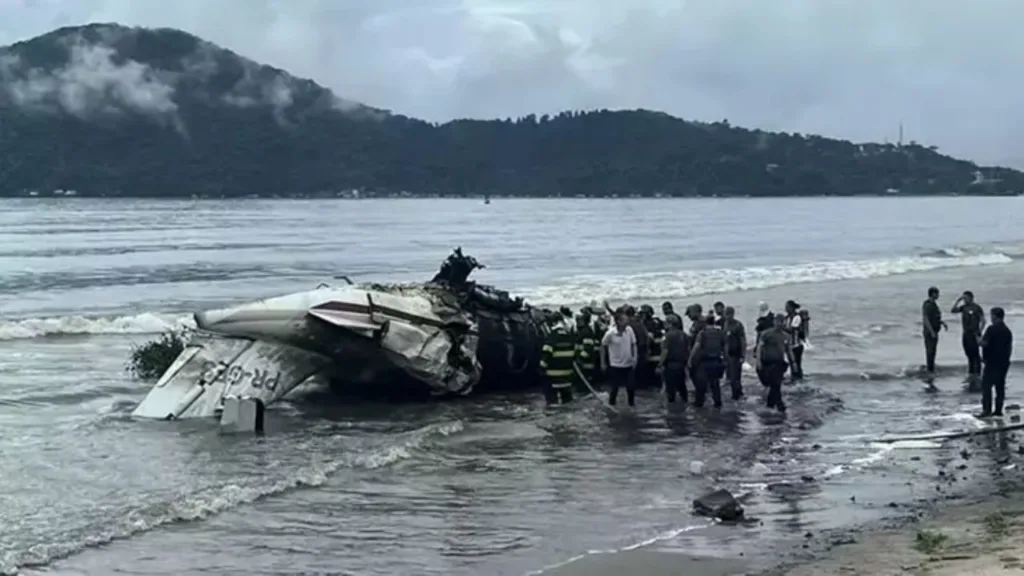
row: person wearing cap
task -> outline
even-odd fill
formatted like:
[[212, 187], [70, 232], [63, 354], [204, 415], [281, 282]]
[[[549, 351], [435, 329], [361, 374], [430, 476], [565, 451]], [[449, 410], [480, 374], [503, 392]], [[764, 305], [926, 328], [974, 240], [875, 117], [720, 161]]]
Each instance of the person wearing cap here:
[[691, 322], [689, 333], [691, 342], [695, 341], [696, 337], [704, 328], [706, 324], [706, 319], [703, 314], [703, 310], [700, 304], [695, 303], [690, 305], [686, 308], [685, 315]]

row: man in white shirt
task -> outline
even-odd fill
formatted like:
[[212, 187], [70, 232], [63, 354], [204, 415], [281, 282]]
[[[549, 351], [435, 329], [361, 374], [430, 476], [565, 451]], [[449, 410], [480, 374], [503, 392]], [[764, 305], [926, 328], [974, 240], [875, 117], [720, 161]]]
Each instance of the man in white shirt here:
[[601, 370], [606, 373], [610, 384], [609, 405], [615, 405], [619, 388], [625, 387], [627, 394], [627, 402], [630, 407], [635, 406], [635, 384], [634, 375], [637, 362], [637, 342], [635, 334], [628, 324], [628, 320], [624, 312], [615, 315], [615, 325], [604, 334], [601, 344]]

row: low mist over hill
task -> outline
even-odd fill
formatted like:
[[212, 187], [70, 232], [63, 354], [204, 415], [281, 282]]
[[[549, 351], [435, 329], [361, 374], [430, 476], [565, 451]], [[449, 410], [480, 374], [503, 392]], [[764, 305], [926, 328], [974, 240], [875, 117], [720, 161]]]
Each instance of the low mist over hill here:
[[63, 29], [0, 49], [0, 195], [21, 196], [69, 189], [88, 196], [286, 196], [335, 195], [357, 189], [363, 194], [573, 196], [730, 196], [899, 194], [1015, 194], [1024, 191], [1024, 173], [1004, 168], [980, 167], [921, 145], [862, 144], [805, 135], [772, 133], [733, 127], [727, 122], [696, 123], [649, 111], [566, 112], [558, 115], [499, 120], [460, 120], [437, 125], [352, 102], [313, 82], [255, 62], [179, 30], [129, 28], [111, 23]]

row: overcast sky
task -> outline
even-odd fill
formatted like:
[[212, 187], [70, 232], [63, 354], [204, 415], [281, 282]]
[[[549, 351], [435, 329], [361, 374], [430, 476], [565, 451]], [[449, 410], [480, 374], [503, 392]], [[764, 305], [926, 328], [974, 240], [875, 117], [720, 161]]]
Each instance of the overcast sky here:
[[103, 22], [181, 28], [261, 62], [271, 64], [332, 88], [340, 96], [434, 121], [460, 117], [500, 117], [602, 107], [659, 109], [689, 119], [712, 120], [727, 118], [734, 124], [876, 141], [895, 140], [902, 120], [906, 137], [984, 162], [1024, 161], [1024, 33], [1024, 0], [486, 0], [0, 0], [0, 41], [4, 44], [44, 33], [58, 26]]

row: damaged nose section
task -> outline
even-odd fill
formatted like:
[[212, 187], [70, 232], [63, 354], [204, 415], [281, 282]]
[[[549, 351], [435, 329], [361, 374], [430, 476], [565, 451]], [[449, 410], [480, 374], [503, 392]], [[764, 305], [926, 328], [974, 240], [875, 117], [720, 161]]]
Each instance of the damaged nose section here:
[[[475, 355], [478, 336], [472, 325], [458, 309], [447, 310], [450, 314], [440, 315], [437, 310], [447, 311], [422, 293], [393, 294], [365, 292], [360, 300], [336, 300], [325, 302], [310, 309], [307, 315], [337, 335], [355, 335], [361, 338], [328, 338], [342, 343], [341, 347], [328, 353], [346, 366], [371, 368], [380, 374], [401, 373], [422, 385], [433, 396], [460, 395], [469, 393], [480, 379], [483, 370]], [[352, 381], [359, 380], [352, 371], [347, 370]]]

